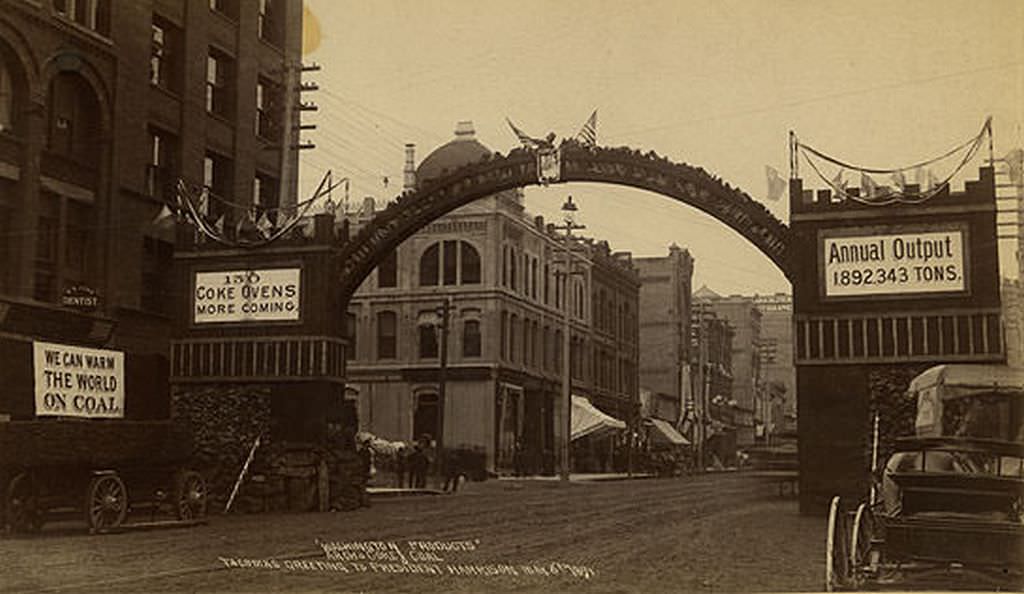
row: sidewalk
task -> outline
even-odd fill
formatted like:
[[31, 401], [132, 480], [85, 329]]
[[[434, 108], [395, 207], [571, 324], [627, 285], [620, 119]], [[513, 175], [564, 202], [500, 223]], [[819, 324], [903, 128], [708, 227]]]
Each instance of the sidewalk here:
[[[625, 473], [571, 473], [568, 479], [572, 482], [595, 482], [618, 481], [648, 479], [657, 477], [654, 474], [633, 472], [632, 475]], [[500, 476], [495, 480], [504, 481], [557, 481], [561, 480], [559, 476], [555, 475], [535, 475], [531, 476]]]

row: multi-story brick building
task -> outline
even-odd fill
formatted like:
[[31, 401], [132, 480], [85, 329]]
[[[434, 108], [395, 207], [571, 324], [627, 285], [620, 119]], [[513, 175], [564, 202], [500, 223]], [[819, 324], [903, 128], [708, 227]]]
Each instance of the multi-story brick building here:
[[792, 295], [785, 293], [777, 293], [769, 295], [754, 295], [753, 299], [756, 306], [761, 313], [761, 339], [760, 344], [761, 376], [769, 402], [763, 403], [762, 417], [768, 432], [794, 428], [785, 419], [792, 421], [796, 416], [796, 389], [795, 368], [793, 360], [793, 330]]
[[[4, 354], [21, 361], [33, 338], [126, 350], [129, 392], [138, 380], [149, 387], [129, 396], [128, 416], [166, 415], [166, 362], [170, 328], [171, 230], [152, 222], [170, 200], [178, 177], [209, 190], [201, 209], [228, 227], [252, 205], [268, 208], [295, 201], [297, 157], [284, 131], [297, 96], [284, 92], [299, 66], [302, 10], [300, 0], [136, 0], [128, 3], [105, 0], [1, 0], [0, 5], [0, 331]], [[31, 399], [5, 391], [20, 404], [0, 400], [0, 411], [19, 417], [31, 415]], [[62, 300], [69, 290], [87, 294], [96, 307], [89, 313]], [[21, 392], [32, 388], [16, 381]]]
[[[514, 190], [481, 199], [445, 215], [402, 243], [390, 258], [368, 277], [349, 304], [348, 325], [353, 357], [349, 363], [348, 398], [357, 405], [360, 428], [394, 440], [409, 440], [425, 434], [436, 436], [440, 416], [444, 447], [470, 447], [486, 451], [489, 468], [505, 472], [513, 470], [517, 443], [521, 444], [521, 462], [528, 473], [554, 471], [560, 416], [563, 314], [568, 308], [572, 326], [571, 345], [572, 390], [611, 416], [628, 421], [636, 401], [638, 279], [628, 254], [612, 254], [605, 243], [577, 241], [573, 253], [574, 273], [566, 291], [564, 238], [540, 217], [530, 218], [524, 210], [522, 191]], [[453, 140], [432, 152], [416, 168], [412, 147], [407, 147], [406, 188], [491, 154], [489, 149], [475, 139], [471, 122], [461, 122]], [[440, 374], [439, 307], [450, 301], [443, 414], [439, 413]], [[367, 198], [359, 212], [348, 217], [354, 231], [374, 214], [374, 201]]]
[[687, 424], [688, 432], [704, 456], [704, 464], [712, 463], [712, 454], [724, 463], [731, 464], [736, 457], [737, 423], [736, 404], [731, 400], [733, 378], [732, 367], [733, 345], [733, 330], [728, 321], [717, 316], [707, 298], [710, 292], [705, 287], [695, 293], [691, 315], [691, 368], [693, 407]]
[[[691, 362], [691, 303], [693, 260], [688, 251], [672, 244], [666, 256], [634, 258], [634, 263], [639, 270], [641, 283], [640, 298], [640, 348], [643, 356], [640, 368], [640, 381], [642, 388], [650, 390], [661, 405], [656, 410], [663, 419], [675, 421], [682, 412], [688, 399], [692, 399], [690, 366]], [[669, 402], [674, 402], [676, 407], [667, 406]]]
[[763, 420], [754, 417], [764, 399], [760, 352], [762, 315], [751, 298], [738, 295], [723, 297], [703, 287], [694, 294], [694, 301], [699, 302], [729, 324], [732, 330], [731, 373], [732, 377], [730, 403], [734, 410], [737, 446], [741, 448], [755, 443], [756, 425]]

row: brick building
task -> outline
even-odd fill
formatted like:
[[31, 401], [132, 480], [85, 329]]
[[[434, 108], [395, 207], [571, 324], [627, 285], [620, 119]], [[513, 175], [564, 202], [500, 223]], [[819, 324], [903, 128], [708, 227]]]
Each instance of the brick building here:
[[[408, 239], [365, 280], [349, 304], [347, 328], [352, 345], [347, 398], [357, 407], [360, 428], [393, 440], [409, 440], [426, 433], [435, 436], [441, 415], [444, 447], [468, 447], [486, 452], [488, 468], [501, 472], [513, 471], [516, 441], [521, 444], [524, 471], [554, 472], [560, 416], [563, 311], [568, 308], [572, 322], [571, 351], [572, 390], [607, 414], [628, 421], [636, 403], [638, 279], [628, 254], [612, 254], [605, 242], [576, 241], [573, 274], [567, 291], [564, 277], [564, 239], [540, 217], [531, 218], [524, 210], [522, 191], [514, 190], [477, 200], [438, 219]], [[453, 140], [431, 152], [416, 168], [413, 147], [406, 147], [406, 188], [491, 154], [475, 137], [471, 122], [460, 122]], [[444, 410], [439, 416], [439, 306], [450, 299]], [[348, 216], [353, 233], [372, 216], [377, 204], [367, 198], [359, 211]]]
[[[228, 228], [249, 205], [268, 208], [295, 202], [297, 157], [283, 131], [296, 96], [286, 96], [287, 77], [295, 77], [300, 53], [302, 8], [300, 0], [140, 0], [129, 2], [102, 0], [0, 0], [0, 330], [1, 354], [23, 360], [33, 338], [127, 351], [127, 390], [147, 386], [128, 397], [128, 416], [166, 416], [167, 353], [170, 328], [172, 230], [153, 221], [171, 198], [178, 177], [209, 190], [202, 211]], [[23, 392], [31, 393], [31, 382], [15, 381], [18, 388], [0, 408], [16, 418], [32, 415]], [[69, 289], [99, 298], [91, 312], [62, 304]], [[13, 376], [0, 372], [0, 380], [22, 378], [23, 370], [5, 366]]]
[[654, 409], [655, 416], [675, 422], [691, 397], [691, 347], [690, 342], [693, 259], [687, 250], [672, 244], [666, 256], [633, 258], [640, 273], [640, 347], [643, 357], [640, 368], [640, 385], [651, 391], [658, 405]]

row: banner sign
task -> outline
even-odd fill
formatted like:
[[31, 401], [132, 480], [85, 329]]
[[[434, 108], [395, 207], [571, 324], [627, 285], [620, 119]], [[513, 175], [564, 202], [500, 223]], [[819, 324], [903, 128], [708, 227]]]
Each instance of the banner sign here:
[[822, 285], [825, 297], [841, 297], [885, 295], [912, 295], [959, 292], [966, 291], [965, 229], [958, 228], [949, 230], [865, 235], [823, 236], [820, 268], [823, 274]]
[[196, 272], [193, 299], [193, 319], [195, 324], [241, 322], [298, 321], [300, 317], [300, 284], [301, 270], [297, 268], [208, 272]]
[[95, 418], [124, 418], [124, 353], [119, 351], [65, 345], [43, 342], [33, 342], [35, 410], [37, 416], [69, 416]]

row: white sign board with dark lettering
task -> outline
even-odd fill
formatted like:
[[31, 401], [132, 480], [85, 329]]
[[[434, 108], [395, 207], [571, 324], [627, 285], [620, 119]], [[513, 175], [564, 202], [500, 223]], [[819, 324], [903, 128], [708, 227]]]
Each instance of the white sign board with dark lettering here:
[[883, 295], [910, 295], [963, 292], [967, 289], [965, 246], [965, 232], [962, 228], [951, 230], [860, 235], [824, 236], [821, 243], [822, 281], [825, 297], [857, 297]]
[[193, 297], [193, 320], [195, 324], [221, 323], [298, 321], [300, 317], [300, 286], [301, 270], [297, 268], [200, 272], [195, 273]]
[[124, 353], [119, 351], [65, 345], [43, 342], [33, 342], [35, 410], [37, 416], [67, 416], [97, 418], [124, 418]]

